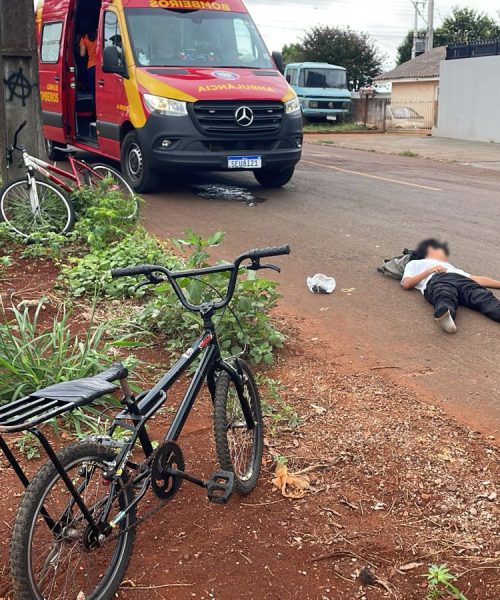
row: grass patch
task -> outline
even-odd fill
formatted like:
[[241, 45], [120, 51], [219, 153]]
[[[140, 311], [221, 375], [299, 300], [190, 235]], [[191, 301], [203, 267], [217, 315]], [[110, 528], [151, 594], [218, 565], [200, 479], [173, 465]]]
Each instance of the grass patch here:
[[400, 152], [399, 155], [399, 156], [406, 157], [417, 157], [421, 156], [419, 154], [409, 150], [405, 150], [407, 151]]
[[368, 131], [369, 129], [365, 125], [353, 123], [340, 123], [336, 124], [324, 123], [309, 123], [304, 126], [304, 132], [309, 133], [340, 133], [351, 132]]

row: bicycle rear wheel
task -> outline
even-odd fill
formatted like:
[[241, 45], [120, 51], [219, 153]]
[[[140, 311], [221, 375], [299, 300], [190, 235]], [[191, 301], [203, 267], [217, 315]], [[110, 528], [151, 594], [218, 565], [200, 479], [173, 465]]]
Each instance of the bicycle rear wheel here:
[[74, 223], [74, 211], [71, 202], [65, 194], [55, 186], [38, 178], [32, 179], [31, 185], [26, 176], [4, 186], [0, 191], [0, 218], [5, 222], [19, 235], [28, 239], [36, 233], [49, 233], [66, 234], [72, 230]]
[[[120, 524], [122, 534], [111, 537], [93, 546], [89, 526], [52, 463], [48, 461], [38, 472], [27, 489], [20, 506], [14, 526], [11, 547], [11, 572], [16, 600], [58, 600], [64, 598], [75, 600], [83, 594], [85, 600], [111, 600], [118, 588], [127, 567], [134, 543], [135, 529], [127, 529], [135, 523], [136, 516], [133, 508]], [[107, 522], [132, 502], [132, 490], [126, 487], [126, 478], [119, 479], [119, 491], [111, 498], [109, 510], [106, 505], [112, 487], [103, 483], [103, 473], [116, 456], [112, 450], [94, 442], [81, 442], [68, 447], [58, 454], [59, 459], [95, 520], [106, 511]], [[42, 513], [44, 509], [53, 521], [53, 526], [48, 525]]]
[[90, 166], [97, 174], [105, 179], [113, 180], [112, 189], [122, 194], [123, 200], [126, 204], [125, 217], [130, 219], [134, 219], [139, 215], [140, 203], [138, 198], [124, 177], [115, 169], [105, 164], [99, 163], [95, 163]]
[[235, 477], [235, 488], [240, 494], [245, 495], [249, 493], [255, 488], [260, 473], [263, 450], [263, 422], [260, 398], [254, 376], [249, 365], [239, 358], [238, 362], [241, 369], [245, 392], [254, 419], [254, 428], [248, 428], [242, 409], [240, 400], [234, 383], [226, 372], [222, 372], [217, 381], [214, 402], [214, 430], [217, 454], [220, 465], [223, 470], [232, 471]]

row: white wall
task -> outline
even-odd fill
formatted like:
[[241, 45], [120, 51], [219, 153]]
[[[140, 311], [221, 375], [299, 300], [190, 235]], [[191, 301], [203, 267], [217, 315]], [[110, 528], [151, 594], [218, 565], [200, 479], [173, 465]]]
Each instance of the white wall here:
[[434, 132], [435, 136], [470, 140], [500, 143], [500, 56], [480, 57], [445, 61], [441, 62], [438, 119], [438, 125]]

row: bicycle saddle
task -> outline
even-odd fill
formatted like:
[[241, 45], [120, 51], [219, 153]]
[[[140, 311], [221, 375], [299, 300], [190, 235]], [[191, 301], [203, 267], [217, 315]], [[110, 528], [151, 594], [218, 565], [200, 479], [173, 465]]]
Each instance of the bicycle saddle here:
[[83, 406], [105, 395], [115, 392], [119, 387], [112, 382], [128, 377], [128, 371], [122, 363], [115, 363], [108, 369], [103, 372], [92, 377], [75, 380], [52, 385], [30, 394], [30, 398], [42, 398], [48, 400], [61, 401], [73, 404], [75, 406]]

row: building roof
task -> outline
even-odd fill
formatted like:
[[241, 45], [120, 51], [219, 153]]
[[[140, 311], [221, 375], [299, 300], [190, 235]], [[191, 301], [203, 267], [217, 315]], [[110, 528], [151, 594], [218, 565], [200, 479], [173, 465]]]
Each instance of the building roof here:
[[434, 49], [400, 65], [394, 69], [376, 77], [374, 81], [391, 81], [410, 80], [433, 79], [439, 78], [440, 68], [440, 62], [446, 59], [446, 46], [442, 46]]

